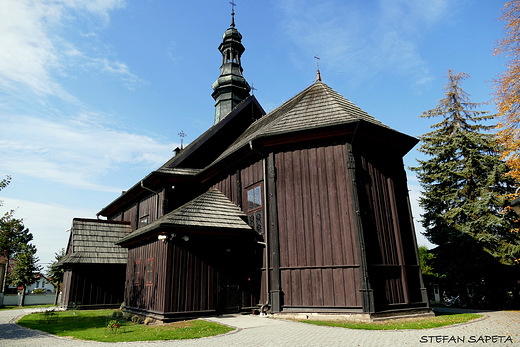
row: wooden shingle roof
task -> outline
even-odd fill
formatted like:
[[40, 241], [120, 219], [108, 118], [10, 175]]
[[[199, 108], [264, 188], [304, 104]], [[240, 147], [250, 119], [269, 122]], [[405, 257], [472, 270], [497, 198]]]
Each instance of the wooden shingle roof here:
[[240, 208], [228, 199], [223, 193], [216, 189], [212, 189], [203, 194], [155, 221], [137, 230], [118, 241], [117, 244], [121, 244], [149, 233], [159, 228], [180, 229], [184, 231], [190, 229], [201, 229], [217, 231], [219, 230], [248, 231], [252, 231], [252, 228], [244, 221], [245, 215]]
[[348, 100], [324, 83], [320, 81], [317, 81], [310, 86], [277, 108], [256, 121], [214, 162], [216, 162], [227, 156], [242, 147], [247, 145], [251, 141], [259, 138], [288, 133], [309, 130], [343, 124], [364, 121], [370, 123], [389, 129], [391, 129]]
[[131, 227], [129, 222], [116, 222], [92, 219], [83, 219], [75, 218], [72, 225], [71, 234], [69, 241], [69, 248], [72, 252], [60, 259], [59, 264], [127, 264], [127, 250], [115, 244], [115, 242], [130, 233]]

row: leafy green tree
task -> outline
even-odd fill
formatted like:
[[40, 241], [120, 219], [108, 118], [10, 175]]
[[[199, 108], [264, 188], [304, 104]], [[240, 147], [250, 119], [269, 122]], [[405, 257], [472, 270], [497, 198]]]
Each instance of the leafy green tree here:
[[0, 256], [7, 258], [7, 265], [5, 268], [5, 273], [3, 287], [5, 289], [6, 280], [9, 266], [10, 266], [10, 260], [23, 250], [23, 247], [33, 240], [33, 236], [23, 224], [23, 220], [14, 218], [14, 211], [12, 210], [9, 212], [4, 214], [0, 219]]
[[436, 273], [432, 265], [435, 260], [435, 254], [430, 251], [426, 246], [419, 246], [418, 251], [420, 262], [421, 270], [423, 277], [427, 277], [429, 281], [432, 281], [438, 279], [444, 278], [446, 276]]
[[55, 253], [55, 260], [48, 266], [46, 276], [50, 283], [54, 286], [56, 293], [54, 304], [57, 305], [62, 282], [63, 282], [64, 271], [63, 267], [58, 265], [59, 260], [65, 256], [65, 248], [62, 248], [60, 251]]
[[428, 240], [438, 246], [431, 252], [435, 255], [430, 264], [435, 271], [455, 284], [486, 283], [490, 285], [497, 284], [497, 276], [504, 275], [505, 265], [513, 266], [515, 272], [515, 259], [520, 258], [520, 242], [518, 233], [513, 232], [515, 217], [511, 212], [504, 212], [505, 200], [503, 196], [514, 191], [514, 182], [506, 175], [508, 168], [500, 158], [500, 147], [495, 136], [488, 132], [493, 126], [482, 124], [494, 118], [489, 112], [477, 110], [483, 103], [470, 102], [469, 95], [460, 88], [461, 81], [469, 77], [465, 72], [456, 74], [448, 70], [448, 83], [444, 87], [445, 97], [439, 100], [436, 108], [423, 112], [422, 118], [441, 118], [440, 122], [430, 126], [433, 130], [421, 137], [421, 146], [419, 151], [430, 157], [426, 160], [418, 160], [419, 166], [412, 169], [416, 172], [422, 187], [422, 195], [419, 202], [424, 211], [421, 222], [425, 230], [424, 234]]
[[24, 244], [20, 252], [17, 253], [15, 257], [16, 264], [13, 270], [8, 275], [8, 282], [12, 285], [22, 287], [22, 292], [20, 306], [24, 306], [25, 295], [26, 287], [32, 284], [42, 268], [37, 265], [39, 259], [36, 255], [37, 250], [35, 246], [31, 244]]

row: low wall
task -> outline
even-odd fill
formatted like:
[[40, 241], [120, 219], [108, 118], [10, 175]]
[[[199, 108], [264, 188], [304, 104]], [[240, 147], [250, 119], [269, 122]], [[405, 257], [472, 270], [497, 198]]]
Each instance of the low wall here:
[[[55, 294], [26, 294], [25, 299], [24, 306], [34, 305], [45, 305], [54, 304]], [[15, 294], [4, 294], [3, 303], [6, 306], [18, 306], [20, 303], [21, 295]], [[58, 298], [58, 305], [60, 302], [60, 298]]]

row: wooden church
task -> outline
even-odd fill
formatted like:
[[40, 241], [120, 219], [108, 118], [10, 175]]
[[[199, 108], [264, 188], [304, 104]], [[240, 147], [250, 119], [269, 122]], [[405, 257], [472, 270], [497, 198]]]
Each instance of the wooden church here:
[[213, 86], [216, 111], [214, 125], [158, 169], [149, 174], [99, 212], [108, 222], [127, 224], [129, 232], [115, 242], [127, 252], [124, 300], [124, 310], [166, 321], [179, 318], [251, 310], [273, 313], [308, 313], [380, 315], [429, 312], [428, 302], [420, 270], [403, 157], [418, 141], [383, 124], [326, 85], [319, 75], [314, 83], [266, 115], [242, 74], [241, 55], [245, 51], [232, 14], [232, 24], [225, 32], [219, 48], [223, 58], [219, 77]]

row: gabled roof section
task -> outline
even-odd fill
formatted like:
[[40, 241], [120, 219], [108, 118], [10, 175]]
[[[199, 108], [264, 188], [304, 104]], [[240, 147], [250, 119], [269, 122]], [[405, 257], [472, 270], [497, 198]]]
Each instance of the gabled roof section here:
[[237, 205], [232, 202], [221, 192], [217, 189], [210, 190], [157, 220], [139, 229], [116, 242], [119, 245], [162, 228], [177, 229], [181, 229], [186, 232], [189, 229], [209, 229], [216, 232], [220, 230], [247, 231], [252, 231], [252, 228], [243, 220], [246, 216]]
[[257, 138], [287, 133], [309, 130], [343, 124], [364, 121], [370, 123], [389, 129], [391, 129], [348, 100], [324, 83], [320, 81], [316, 81], [310, 86], [280, 106], [252, 124], [216, 161], [218, 161]]
[[69, 246], [72, 246], [72, 252], [61, 258], [58, 264], [127, 264], [127, 250], [116, 245], [115, 242], [130, 233], [131, 227], [129, 222], [119, 222], [91, 219], [84, 219], [74, 218], [69, 241]]
[[159, 170], [171, 168], [189, 168], [202, 169], [213, 161], [227, 148], [256, 120], [265, 115], [265, 112], [257, 100], [255, 96], [249, 96], [233, 109], [230, 113], [200, 136], [177, 155], [164, 164]]

